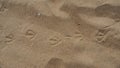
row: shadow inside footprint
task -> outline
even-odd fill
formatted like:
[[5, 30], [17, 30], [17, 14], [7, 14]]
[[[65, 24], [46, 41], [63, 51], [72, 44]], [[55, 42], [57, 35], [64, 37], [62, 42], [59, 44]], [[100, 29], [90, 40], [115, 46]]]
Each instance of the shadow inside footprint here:
[[44, 67], [47, 68], [96, 68], [92, 65], [87, 65], [83, 63], [71, 62], [65, 62], [61, 59], [59, 58], [51, 58], [48, 62], [46, 66]]
[[51, 58], [48, 62], [46, 66], [44, 67], [47, 68], [65, 68], [64, 65], [64, 61], [62, 59], [58, 58]]

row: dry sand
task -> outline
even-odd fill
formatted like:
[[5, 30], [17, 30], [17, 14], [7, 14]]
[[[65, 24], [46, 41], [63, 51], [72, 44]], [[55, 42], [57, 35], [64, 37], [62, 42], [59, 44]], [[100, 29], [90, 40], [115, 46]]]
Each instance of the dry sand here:
[[120, 0], [0, 0], [0, 68], [120, 68]]

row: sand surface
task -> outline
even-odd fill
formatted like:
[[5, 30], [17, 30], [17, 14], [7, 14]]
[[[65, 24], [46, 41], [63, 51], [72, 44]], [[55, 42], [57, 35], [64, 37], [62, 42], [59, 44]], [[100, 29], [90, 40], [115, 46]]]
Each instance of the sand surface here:
[[0, 0], [0, 68], [120, 68], [120, 0]]

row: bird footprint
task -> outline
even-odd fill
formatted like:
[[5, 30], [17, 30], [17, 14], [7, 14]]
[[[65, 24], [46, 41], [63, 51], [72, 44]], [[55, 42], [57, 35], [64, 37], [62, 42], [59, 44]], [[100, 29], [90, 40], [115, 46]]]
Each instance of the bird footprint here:
[[50, 38], [49, 39], [49, 43], [52, 45], [57, 46], [60, 42], [61, 44], [61, 39], [59, 37], [55, 36], [54, 36]]
[[34, 30], [28, 29], [25, 34], [26, 36], [27, 37], [31, 39], [35, 37], [34, 36], [37, 34], [33, 31]]
[[96, 34], [96, 41], [100, 43], [101, 43], [105, 42], [107, 33], [108, 33], [108, 30], [102, 29], [98, 30], [98, 32]]
[[13, 41], [14, 37], [14, 35], [12, 34], [7, 34], [9, 35], [5, 36], [5, 42], [7, 42], [8, 43]]

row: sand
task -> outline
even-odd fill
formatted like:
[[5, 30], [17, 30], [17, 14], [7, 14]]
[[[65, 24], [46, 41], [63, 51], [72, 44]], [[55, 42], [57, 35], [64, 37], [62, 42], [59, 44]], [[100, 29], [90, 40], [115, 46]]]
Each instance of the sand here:
[[120, 68], [120, 1], [118, 0], [0, 0], [0, 68]]

